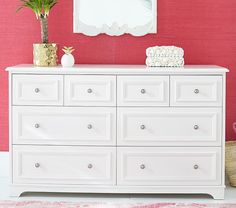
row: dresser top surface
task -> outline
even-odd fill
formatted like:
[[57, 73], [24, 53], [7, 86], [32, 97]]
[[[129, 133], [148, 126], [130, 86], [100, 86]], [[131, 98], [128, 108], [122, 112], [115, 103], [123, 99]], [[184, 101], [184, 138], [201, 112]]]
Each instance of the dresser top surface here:
[[14, 67], [9, 67], [5, 70], [12, 73], [27, 74], [27, 73], [32, 74], [30, 73], [37, 74], [109, 74], [113, 75], [120, 74], [220, 74], [228, 72], [229, 70], [223, 67], [212, 65], [186, 65], [183, 67], [147, 67], [144, 65], [97, 65], [93, 64], [87, 65], [84, 64], [76, 65], [73, 67], [67, 67], [63, 68], [62, 66], [52, 67], [36, 67], [30, 64], [21, 64], [23, 65], [12, 66]]

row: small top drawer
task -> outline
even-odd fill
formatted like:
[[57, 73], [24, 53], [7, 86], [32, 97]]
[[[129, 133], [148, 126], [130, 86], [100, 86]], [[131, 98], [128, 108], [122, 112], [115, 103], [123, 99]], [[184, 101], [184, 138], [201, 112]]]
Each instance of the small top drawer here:
[[63, 103], [63, 76], [61, 75], [13, 75], [13, 104], [16, 105], [62, 105]]
[[170, 102], [172, 106], [221, 106], [222, 104], [222, 77], [220, 76], [172, 76], [171, 79], [171, 91]]
[[169, 106], [169, 77], [167, 76], [119, 76], [118, 78], [118, 82], [117, 87], [118, 85], [117, 93], [118, 93], [117, 97], [119, 106]]
[[69, 76], [65, 76], [65, 105], [70, 106], [115, 106], [116, 104], [116, 77], [114, 76], [104, 76], [96, 75], [98, 76], [90, 75], [67, 75]]

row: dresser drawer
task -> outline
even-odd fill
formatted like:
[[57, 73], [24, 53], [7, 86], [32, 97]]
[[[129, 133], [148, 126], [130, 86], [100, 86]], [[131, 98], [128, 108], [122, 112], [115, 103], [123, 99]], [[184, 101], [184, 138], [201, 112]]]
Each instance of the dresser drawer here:
[[171, 93], [170, 91], [171, 96], [170, 97], [171, 101], [170, 101], [172, 106], [221, 106], [222, 104], [222, 76], [171, 76]]
[[122, 148], [118, 148], [118, 154], [117, 158], [118, 166], [118, 171], [117, 175], [118, 179], [117, 185], [171, 185], [169, 186], [178, 185], [195, 185], [199, 186], [204, 185], [221, 185], [221, 148], [192, 148], [188, 147], [184, 148], [152, 148], [154, 147], [146, 148], [140, 148], [142, 147], [132, 148], [124, 147]]
[[117, 114], [117, 121], [118, 145], [141, 146], [163, 146], [167, 145], [176, 146], [190, 146], [194, 145], [203, 146], [208, 145], [217, 146], [221, 145], [222, 113], [220, 108], [164, 108], [158, 108], [154, 107], [150, 108], [129, 108], [119, 107]]
[[13, 97], [13, 104], [16, 105], [63, 105], [63, 76], [61, 75], [13, 75], [13, 89], [12, 87], [13, 93], [12, 91]]
[[116, 184], [116, 153], [115, 148], [84, 147], [62, 146], [17, 146], [13, 146], [13, 182], [16, 183], [51, 184], [97, 184]]
[[89, 145], [116, 145], [116, 109], [111, 107], [110, 108], [96, 107], [45, 107], [31, 107], [13, 106], [13, 144], [59, 144], [70, 145], [74, 144]]
[[88, 75], [70, 75], [66, 76], [65, 77], [65, 105], [70, 106], [116, 106], [116, 77], [114, 76]]
[[118, 101], [118, 105], [121, 106], [169, 106], [169, 76], [118, 76], [117, 93]]

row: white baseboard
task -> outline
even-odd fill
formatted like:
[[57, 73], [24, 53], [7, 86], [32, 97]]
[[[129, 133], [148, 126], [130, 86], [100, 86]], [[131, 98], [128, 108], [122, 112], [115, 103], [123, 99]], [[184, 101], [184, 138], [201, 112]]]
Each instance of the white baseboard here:
[[9, 176], [9, 152], [0, 152], [0, 178], [8, 178]]

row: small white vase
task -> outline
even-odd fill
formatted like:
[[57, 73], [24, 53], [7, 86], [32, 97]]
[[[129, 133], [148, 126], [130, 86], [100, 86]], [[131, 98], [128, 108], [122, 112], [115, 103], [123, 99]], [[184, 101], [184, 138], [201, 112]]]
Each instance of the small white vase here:
[[73, 55], [71, 54], [64, 54], [61, 59], [61, 63], [63, 67], [71, 67], [75, 64], [75, 60]]

